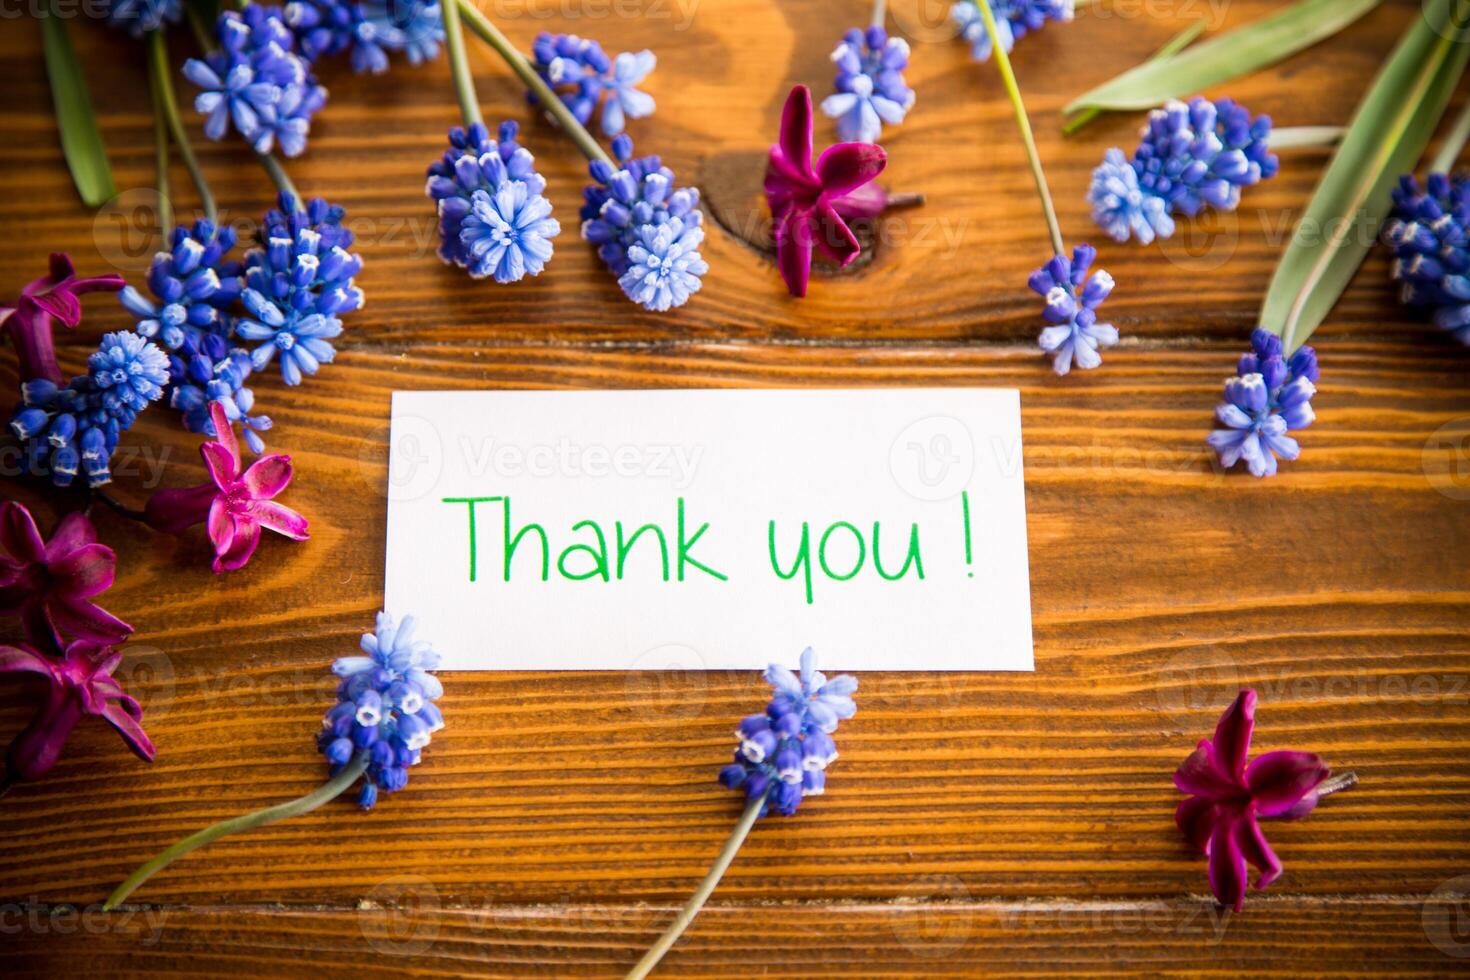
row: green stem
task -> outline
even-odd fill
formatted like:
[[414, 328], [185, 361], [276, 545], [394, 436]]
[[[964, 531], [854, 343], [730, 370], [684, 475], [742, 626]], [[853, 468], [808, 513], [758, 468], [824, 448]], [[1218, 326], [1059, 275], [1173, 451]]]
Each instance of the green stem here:
[[279, 191], [289, 195], [296, 203], [298, 207], [305, 204], [295, 186], [279, 160], [271, 153], [256, 153], [257, 158]]
[[149, 87], [154, 119], [155, 155], [155, 185], [158, 196], [158, 223], [164, 249], [168, 247], [168, 240], [174, 224], [170, 199], [169, 142], [168, 121], [162, 107], [162, 102], [156, 81], [151, 70], [149, 76]]
[[625, 980], [641, 980], [649, 974], [693, 921], [714, 890], [757, 821], [771, 791], [769, 786], [765, 792], [750, 802], [703, 880], [674, 921], [637, 964], [626, 975]]
[[871, 22], [872, 26], [883, 28], [886, 18], [886, 0], [874, 0]]
[[984, 20], [990, 38], [996, 39], [992, 46], [994, 56], [1014, 112], [1028, 158], [1055, 254], [1066, 255], [1066, 249], [1029, 120], [1008, 55], [998, 40], [1000, 36], [989, 0], [975, 0]]
[[163, 30], [157, 30], [149, 33], [149, 56], [150, 75], [156, 88], [160, 109], [166, 120], [170, 133], [200, 198], [201, 208], [207, 220], [213, 223], [217, 222], [217, 210], [214, 198], [190, 143], [179, 113], [171, 79]]
[[[1151, 62], [1164, 60], [1177, 54], [1199, 37], [1204, 31], [1207, 23], [1203, 18], [1196, 21], [1175, 36], [1147, 60]], [[1104, 113], [1104, 108], [1094, 106], [1086, 109], [1070, 121], [1064, 124], [1062, 132], [1066, 135], [1071, 135]]]
[[368, 760], [367, 752], [360, 752], [340, 773], [317, 789], [295, 800], [217, 823], [178, 842], [141, 866], [112, 892], [102, 907], [104, 911], [112, 910], [149, 878], [177, 858], [219, 838], [235, 832], [264, 826], [279, 820], [310, 812], [345, 792], [365, 770]]
[[1440, 149], [1431, 162], [1429, 169], [1430, 173], [1448, 173], [1453, 169], [1462, 149], [1470, 136], [1470, 102], [1467, 103], [1455, 120]]
[[448, 59], [464, 123], [467, 127], [477, 123], [484, 123], [476, 95], [473, 81], [468, 62], [460, 20], [458, 3], [446, 2], [441, 5]]
[[197, 44], [202, 51], [208, 53], [214, 50], [216, 42], [212, 34], [212, 25], [207, 25], [200, 10], [196, 4], [191, 2], [184, 3], [187, 19]]
[[497, 52], [513, 71], [530, 89], [544, 110], [550, 114], [589, 160], [600, 161], [617, 166], [585, 127], [575, 117], [528, 61], [484, 14], [469, 0], [457, 0], [458, 6], [470, 30]]
[[1273, 127], [1267, 139], [1270, 150], [1276, 150], [1331, 147], [1340, 141], [1345, 131], [1344, 127], [1334, 126]]

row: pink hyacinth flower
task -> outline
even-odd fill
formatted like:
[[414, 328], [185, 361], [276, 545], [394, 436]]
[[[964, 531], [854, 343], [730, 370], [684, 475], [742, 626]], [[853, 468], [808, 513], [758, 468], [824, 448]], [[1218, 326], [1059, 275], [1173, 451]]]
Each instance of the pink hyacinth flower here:
[[1189, 795], [1176, 809], [1176, 822], [1192, 844], [1208, 855], [1210, 887], [1220, 903], [1239, 912], [1242, 906], [1248, 879], [1247, 862], [1261, 871], [1254, 888], [1263, 890], [1281, 875], [1283, 868], [1264, 835], [1257, 820], [1265, 818], [1297, 819], [1309, 813], [1329, 787], [1321, 787], [1331, 772], [1318, 755], [1299, 751], [1278, 751], [1265, 753], [1246, 765], [1253, 731], [1256, 693], [1249, 689], [1242, 691], [1220, 719], [1213, 740], [1204, 739], [1173, 775], [1176, 787]]
[[773, 220], [779, 270], [792, 296], [803, 297], [806, 293], [814, 247], [840, 266], [846, 266], [860, 254], [861, 246], [846, 221], [880, 215], [886, 204], [886, 193], [873, 181], [886, 167], [886, 155], [881, 146], [865, 143], [837, 143], [823, 152], [813, 167], [812, 102], [806, 85], [794, 86], [783, 109], [779, 142], [771, 147], [764, 185]]
[[121, 276], [113, 274], [94, 277], [78, 277], [68, 254], [51, 253], [49, 275], [34, 280], [25, 286], [14, 305], [0, 304], [0, 324], [7, 328], [18, 355], [19, 376], [22, 381], [44, 379], [59, 385], [65, 380], [56, 361], [50, 319], [56, 318], [69, 328], [78, 326], [82, 313], [78, 295], [94, 291], [119, 291], [126, 283]]
[[307, 518], [273, 499], [287, 487], [293, 474], [289, 456], [277, 454], [263, 456], [244, 469], [233, 427], [219, 401], [208, 407], [217, 438], [202, 443], [201, 454], [213, 481], [195, 487], [157, 491], [149, 500], [144, 511], [147, 523], [158, 530], [176, 534], [197, 523], [205, 522], [216, 554], [212, 567], [216, 573], [240, 569], [256, 551], [263, 527], [298, 541], [309, 538]]
[[49, 541], [44, 540], [29, 510], [15, 501], [0, 502], [0, 605], [0, 616], [20, 616], [27, 641], [41, 648], [62, 647], [62, 629], [75, 637], [116, 644], [133, 631], [131, 626], [89, 601], [112, 586], [117, 558], [111, 548], [97, 542], [95, 529], [86, 514], [74, 511], [60, 522]]
[[49, 684], [47, 695], [28, 726], [13, 740], [7, 753], [3, 789], [13, 783], [38, 779], [54, 766], [71, 731], [84, 715], [101, 716], [117, 730], [134, 753], [147, 762], [154, 759], [155, 747], [139, 723], [143, 712], [137, 701], [126, 694], [112, 674], [123, 656], [116, 648], [86, 640], [76, 640], [56, 656], [48, 656], [27, 645], [0, 646], [0, 673], [31, 673], [45, 677]]

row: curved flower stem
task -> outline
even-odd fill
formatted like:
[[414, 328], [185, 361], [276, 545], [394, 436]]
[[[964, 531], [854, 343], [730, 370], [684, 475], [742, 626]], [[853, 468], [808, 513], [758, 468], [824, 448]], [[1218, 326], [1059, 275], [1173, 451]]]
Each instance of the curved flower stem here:
[[1276, 150], [1331, 147], [1340, 141], [1345, 131], [1344, 127], [1332, 126], [1273, 127], [1268, 138], [1268, 145], [1271, 150]]
[[1039, 196], [1055, 255], [1066, 255], [1066, 248], [1035, 142], [1032, 129], [1008, 55], [999, 41], [998, 28], [988, 0], [975, 0], [984, 20], [989, 36], [994, 40], [992, 51], [1014, 112]]
[[641, 980], [649, 974], [693, 921], [716, 887], [756, 822], [771, 791], [769, 786], [758, 798], [750, 801], [707, 874], [674, 921], [636, 965], [626, 975], [625, 980]]
[[146, 522], [147, 518], [145, 512], [128, 506], [104, 491], [94, 490], [91, 495], [93, 499], [99, 500], [120, 516], [140, 522]]
[[141, 866], [114, 890], [103, 905], [103, 911], [112, 910], [123, 901], [142, 883], [177, 858], [230, 833], [261, 827], [279, 820], [309, 812], [337, 797], [347, 790], [365, 770], [368, 759], [367, 752], [359, 752], [337, 775], [317, 789], [295, 800], [217, 823], [178, 842]]
[[257, 158], [279, 191], [283, 192], [295, 200], [297, 206], [301, 206], [303, 202], [297, 189], [282, 165], [273, 153], [256, 153]]
[[168, 121], [163, 111], [156, 81], [150, 71], [149, 80], [150, 97], [153, 109], [155, 146], [155, 186], [158, 196], [158, 223], [164, 249], [168, 247], [168, 240], [174, 224], [170, 196], [169, 167], [169, 144]]
[[876, 27], [883, 28], [886, 18], [886, 0], [874, 0], [871, 25]]
[[203, 19], [202, 13], [195, 3], [184, 3], [185, 13], [192, 32], [200, 49], [207, 53], [215, 49], [215, 41], [211, 34], [212, 25], [207, 25]]
[[149, 32], [149, 59], [150, 75], [158, 97], [158, 106], [193, 183], [200, 197], [201, 208], [207, 220], [217, 223], [217, 210], [214, 198], [190, 143], [179, 113], [169, 70], [168, 58], [162, 30]]
[[1470, 103], [1467, 103], [1455, 120], [1441, 147], [1429, 165], [1429, 173], [1449, 173], [1453, 168], [1465, 144], [1470, 137]]
[[[1205, 19], [1201, 18], [1172, 38], [1151, 56], [1147, 61], [1160, 61], [1176, 55], [1200, 36], [1208, 25]], [[1090, 122], [1102, 115], [1106, 110], [1100, 107], [1094, 106], [1084, 110], [1073, 119], [1063, 125], [1063, 135], [1072, 135]]]
[[471, 0], [446, 0], [446, 2], [456, 2], [469, 28], [503, 58], [511, 69], [530, 89], [544, 110], [554, 118], [582, 153], [590, 160], [616, 165], [586, 128], [575, 117], [530, 63], [474, 4]]
[[478, 123], [483, 124], [483, 119], [476, 95], [473, 80], [468, 63], [460, 20], [458, 3], [446, 2], [441, 5], [447, 55], [464, 123], [468, 126]]

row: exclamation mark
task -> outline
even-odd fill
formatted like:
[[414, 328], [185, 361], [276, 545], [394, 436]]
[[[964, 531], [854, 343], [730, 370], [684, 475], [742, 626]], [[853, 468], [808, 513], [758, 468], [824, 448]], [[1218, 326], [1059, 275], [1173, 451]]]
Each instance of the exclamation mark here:
[[[965, 558], [967, 566], [973, 567], [973, 554], [969, 500], [967, 491], [962, 491], [961, 495], [965, 537]], [[975, 577], [972, 569], [967, 573], [970, 578]]]

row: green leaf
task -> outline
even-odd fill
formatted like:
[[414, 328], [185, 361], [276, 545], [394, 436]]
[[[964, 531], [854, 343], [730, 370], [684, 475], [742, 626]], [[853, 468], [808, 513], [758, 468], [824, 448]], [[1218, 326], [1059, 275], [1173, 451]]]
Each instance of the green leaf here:
[[116, 192], [102, 137], [98, 127], [84, 76], [69, 36], [65, 20], [56, 15], [54, 4], [40, 17], [44, 53], [63, 153], [81, 198], [89, 207], [98, 207], [115, 196]]
[[1376, 240], [1391, 206], [1390, 189], [1401, 174], [1412, 171], [1427, 146], [1470, 57], [1470, 0], [1427, 0], [1364, 97], [1278, 265], [1261, 310], [1261, 325], [1282, 337], [1288, 352], [1300, 347], [1330, 311]]
[[1118, 110], [1153, 108], [1171, 99], [1189, 95], [1273, 64], [1342, 30], [1378, 5], [1382, 0], [1302, 0], [1282, 11], [1203, 42], [1167, 59], [1148, 61], [1118, 76], [1074, 100], [1063, 110], [1066, 115], [1091, 107]]

